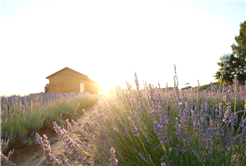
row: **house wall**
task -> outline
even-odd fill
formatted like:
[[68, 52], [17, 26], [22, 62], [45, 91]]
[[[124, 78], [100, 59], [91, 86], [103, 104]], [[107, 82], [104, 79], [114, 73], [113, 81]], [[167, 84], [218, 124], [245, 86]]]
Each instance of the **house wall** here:
[[95, 83], [85, 83], [85, 91], [87, 91], [91, 93], [92, 94], [99, 94], [99, 86], [97, 82]]
[[80, 81], [81, 81], [79, 78], [79, 74], [76, 73], [70, 70], [64, 70], [54, 75], [49, 78], [49, 92], [58, 93], [72, 93], [70, 92], [76, 93], [76, 89], [77, 85], [80, 85]]
[[[54, 93], [72, 93], [72, 92], [76, 94], [76, 93], [80, 93], [86, 91], [94, 94], [94, 93], [98, 94], [99, 92], [99, 88], [98, 83], [94, 83], [86, 81], [82, 78], [86, 78], [75, 72], [68, 69], [66, 69], [53, 75], [49, 77], [49, 91], [47, 92]], [[78, 89], [77, 87], [78, 84]]]
[[84, 92], [85, 91], [84, 84], [84, 83], [81, 79], [80, 84], [80, 93]]
[[60, 93], [72, 93], [70, 92], [76, 93], [76, 88], [78, 84], [79, 86], [80, 80], [78, 79], [69, 79], [63, 78], [65, 79], [59, 78], [50, 78], [49, 80], [50, 84], [49, 82], [50, 87], [49, 88], [49, 92]]

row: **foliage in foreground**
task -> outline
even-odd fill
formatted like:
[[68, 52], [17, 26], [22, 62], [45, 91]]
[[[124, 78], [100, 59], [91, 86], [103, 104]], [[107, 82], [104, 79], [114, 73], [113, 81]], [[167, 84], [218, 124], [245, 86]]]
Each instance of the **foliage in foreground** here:
[[[137, 89], [135, 90], [127, 83], [128, 89], [117, 88], [115, 94], [105, 96], [99, 99], [88, 121], [83, 126], [79, 126], [75, 121], [72, 126], [67, 120], [67, 129], [61, 128], [53, 121], [53, 127], [62, 139], [65, 145], [76, 158], [76, 160], [83, 164], [118, 165], [156, 165], [160, 166], [169, 165], [182, 165], [186, 166], [191, 165], [229, 165], [246, 165], [245, 145], [246, 141], [246, 91], [245, 86], [239, 86], [238, 82], [235, 78], [233, 86], [226, 86], [224, 82], [221, 90], [217, 90], [212, 86], [211, 91], [204, 91], [200, 93], [199, 85], [197, 91], [185, 92], [179, 91], [175, 80], [174, 89], [169, 91], [167, 87], [165, 92], [160, 87], [155, 87], [150, 84], [140, 91], [137, 76], [135, 73], [135, 81]], [[66, 156], [59, 158], [52, 155], [50, 145], [46, 135], [42, 137], [36, 132], [37, 139], [44, 150], [47, 162], [57, 165], [69, 165]], [[77, 128], [87, 139], [89, 143], [81, 140], [74, 134], [72, 134], [73, 127]]]
[[99, 146], [97, 157], [100, 158], [99, 163], [105, 161], [107, 151], [112, 145], [115, 149], [117, 158], [119, 161], [119, 165], [218, 165], [244, 165], [246, 161], [245, 148], [245, 135], [246, 130], [245, 123], [245, 97], [246, 99], [245, 87], [239, 87], [235, 79], [235, 86], [224, 86], [222, 91], [217, 91], [213, 89], [210, 91], [205, 91], [200, 94], [198, 89], [195, 94], [191, 92], [184, 93], [177, 90], [177, 86], [173, 91], [162, 92], [159, 88], [155, 88], [151, 85], [141, 92], [130, 89], [126, 90], [118, 90], [116, 96], [103, 101], [99, 101], [97, 105], [97, 118], [94, 120], [101, 132], [101, 136], [105, 139], [98, 139], [95, 143]]
[[[78, 110], [94, 106], [98, 99], [98, 95], [76, 95], [76, 96], [60, 94], [46, 94], [49, 96], [42, 97], [37, 96], [32, 98], [15, 97], [10, 100], [6, 97], [2, 97], [1, 108], [1, 140], [7, 140], [10, 144], [18, 141], [18, 144], [27, 145], [29, 146], [33, 144], [35, 140], [35, 133], [43, 128], [52, 129], [52, 121], [57, 121], [61, 125], [65, 124], [65, 118], [71, 119], [77, 114]], [[3, 152], [7, 150], [12, 145], [6, 144], [2, 150]]]

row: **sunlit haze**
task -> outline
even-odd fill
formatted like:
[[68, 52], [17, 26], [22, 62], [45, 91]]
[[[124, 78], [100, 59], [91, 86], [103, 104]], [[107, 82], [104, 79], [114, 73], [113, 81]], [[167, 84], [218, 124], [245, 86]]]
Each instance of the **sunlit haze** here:
[[16, 2], [2, 2], [1, 18], [1, 25], [0, 94], [6, 95], [38, 93], [44, 90], [44, 86], [49, 83], [46, 77], [66, 67], [70, 68], [86, 75], [99, 82], [100, 89], [106, 90], [125, 83], [125, 80], [134, 85], [134, 73], [137, 72], [141, 88], [143, 88], [143, 80], [155, 85], [160, 81], [161, 87], [165, 87], [167, 82], [169, 86], [173, 86], [174, 64], [176, 64], [179, 83], [179, 88], [184, 87], [186, 82], [196, 87], [198, 78], [201, 85], [216, 81], [213, 76], [219, 68], [217, 64], [221, 55], [232, 52], [230, 47], [235, 41], [235, 36], [239, 35], [240, 23], [245, 22], [245, 2], [182, 2], [152, 1], [91, 1], [76, 1]]

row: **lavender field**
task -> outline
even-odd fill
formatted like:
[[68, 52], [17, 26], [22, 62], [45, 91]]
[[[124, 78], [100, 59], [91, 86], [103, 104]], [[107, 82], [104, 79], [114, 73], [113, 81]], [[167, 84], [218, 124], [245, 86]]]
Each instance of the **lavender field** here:
[[[33, 95], [22, 97], [18, 96], [6, 97], [1, 97], [1, 153], [8, 155], [8, 159], [10, 157], [13, 151], [10, 151], [10, 149], [17, 148], [22, 148], [35, 146], [39, 145], [35, 135], [37, 131], [41, 132], [53, 130], [52, 121], [56, 121], [60, 125], [66, 124], [66, 119], [71, 119], [82, 113], [82, 109], [89, 108], [95, 105], [98, 99], [98, 95], [75, 95], [53, 94], [42, 94], [38, 95]], [[4, 165], [4, 155], [1, 155], [1, 161]]]
[[[215, 87], [211, 84], [210, 90], [206, 90], [200, 91], [198, 81], [198, 89], [189, 91], [182, 91], [178, 89], [177, 75], [175, 70], [174, 83], [174, 88], [171, 90], [160, 88], [160, 85], [156, 86], [150, 84], [144, 83], [144, 89], [140, 90], [137, 75], [135, 72], [135, 79], [136, 89], [132, 89], [132, 86], [127, 83], [127, 89], [122, 89], [117, 87], [115, 93], [100, 96], [90, 116], [90, 120], [81, 126], [74, 121], [66, 121], [67, 125], [60, 127], [58, 121], [53, 121], [53, 128], [63, 141], [65, 146], [69, 149], [74, 158], [83, 165], [98, 165], [123, 166], [127, 165], [136, 166], [148, 165], [163, 166], [182, 166], [196, 165], [213, 166], [246, 165], [246, 152], [245, 148], [246, 138], [246, 90], [245, 85], [239, 85], [235, 78], [232, 86], [221, 82], [219, 87]], [[18, 109], [23, 107], [14, 104], [10, 106], [12, 112], [6, 112], [6, 105], [2, 104], [2, 122], [1, 131], [5, 130], [8, 135], [1, 134], [5, 141], [9, 140], [14, 142], [15, 138], [11, 133], [13, 125], [13, 132], [17, 132], [19, 137], [26, 133], [28, 129], [20, 126], [18, 133], [16, 128], [20, 124], [32, 123], [33, 128], [40, 126], [42, 120], [43, 114], [51, 114], [51, 111], [62, 111], [70, 105], [69, 109], [75, 109], [76, 105], [71, 104], [68, 99], [58, 99], [52, 105], [49, 101], [44, 106], [41, 102], [33, 105], [36, 109], [29, 109], [28, 113]], [[45, 155], [47, 164], [58, 165], [69, 165], [68, 160], [65, 155], [59, 157], [52, 155], [49, 141], [47, 137], [36, 132], [35, 134], [38, 142], [43, 150]], [[7, 151], [5, 155], [1, 154], [1, 162], [5, 165], [14, 165], [7, 156]], [[75, 129], [78, 130], [83, 134], [87, 141], [81, 140], [71, 131]], [[4, 145], [8, 143], [2, 142], [2, 150]], [[11, 120], [5, 120], [11, 115]]]

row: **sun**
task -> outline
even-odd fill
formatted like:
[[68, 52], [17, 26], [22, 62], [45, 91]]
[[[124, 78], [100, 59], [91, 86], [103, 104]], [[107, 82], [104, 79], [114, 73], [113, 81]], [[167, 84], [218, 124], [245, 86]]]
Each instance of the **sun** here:
[[99, 90], [102, 91], [108, 91], [113, 88], [116, 86], [111, 82], [107, 81], [109, 82], [101, 81], [99, 83]]
[[115, 88], [117, 87], [115, 86], [119, 86], [123, 87], [124, 86], [125, 88], [125, 83], [120, 83], [115, 81], [111, 81], [107, 80], [108, 81], [99, 81], [99, 92], [100, 90], [103, 91], [107, 91], [107, 92]]

